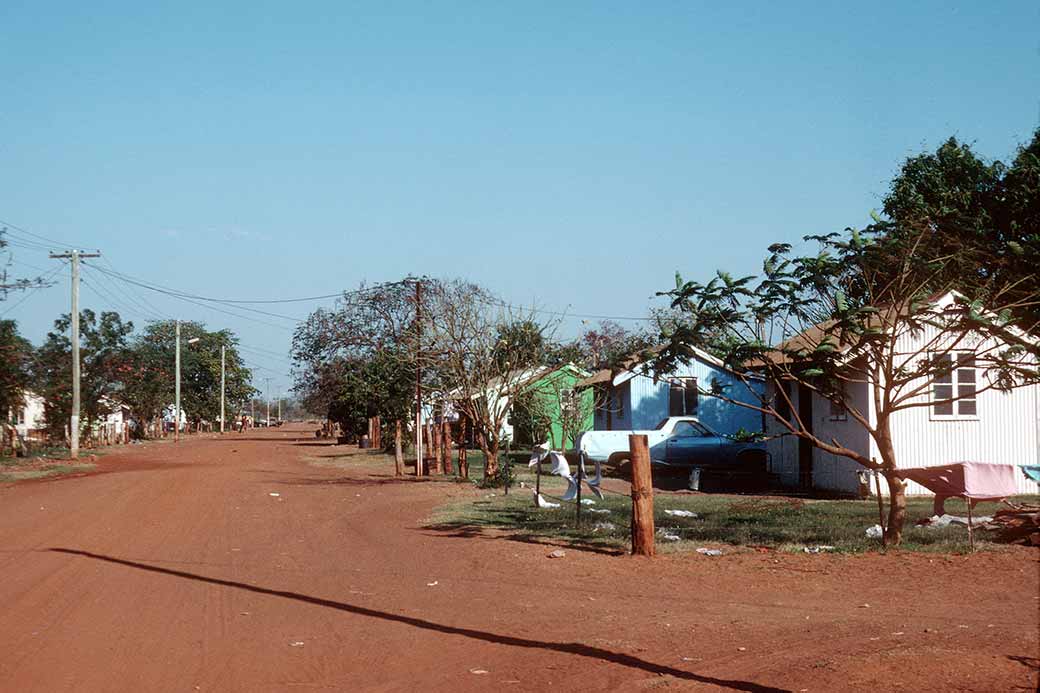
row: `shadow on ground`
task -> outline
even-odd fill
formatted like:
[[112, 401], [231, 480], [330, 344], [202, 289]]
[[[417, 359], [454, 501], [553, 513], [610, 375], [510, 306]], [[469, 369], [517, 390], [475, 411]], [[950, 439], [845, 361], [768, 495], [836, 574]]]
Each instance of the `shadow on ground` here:
[[71, 548], [51, 548], [46, 551], [90, 559], [144, 571], [230, 588], [287, 599], [376, 619], [397, 623], [418, 629], [459, 636], [485, 642], [527, 649], [538, 649], [594, 659], [648, 672], [717, 686], [731, 690], [755, 692], [777, 692], [785, 690], [745, 681], [715, 678], [648, 661], [634, 656], [580, 643], [536, 640], [475, 629], [447, 625], [424, 619], [402, 615], [290, 591], [272, 589], [241, 582], [210, 577], [194, 573], [166, 568]]

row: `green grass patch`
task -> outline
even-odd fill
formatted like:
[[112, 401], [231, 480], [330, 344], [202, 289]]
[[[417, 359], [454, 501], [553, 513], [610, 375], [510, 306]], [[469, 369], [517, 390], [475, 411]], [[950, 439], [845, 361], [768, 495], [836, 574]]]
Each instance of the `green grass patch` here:
[[[655, 517], [659, 550], [667, 552], [691, 551], [701, 546], [748, 550], [756, 548], [795, 552], [826, 545], [834, 552], [855, 553], [880, 550], [880, 542], [865, 535], [866, 528], [879, 523], [876, 500], [823, 500], [777, 496], [698, 495], [657, 493], [655, 497]], [[578, 525], [574, 503], [559, 500], [567, 485], [557, 477], [542, 476], [542, 492], [548, 501], [561, 504], [557, 509], [538, 509], [533, 502], [534, 474], [527, 469], [525, 454], [509, 496], [493, 488], [481, 498], [440, 507], [428, 523], [431, 528], [459, 534], [478, 534], [486, 530], [503, 530], [522, 540], [627, 550], [630, 542], [631, 501], [627, 495], [607, 494], [605, 498], [582, 508], [582, 522]], [[962, 553], [970, 551], [966, 527], [953, 525], [939, 530], [913, 526], [915, 521], [932, 515], [932, 497], [908, 499], [909, 515], [901, 550], [925, 552]], [[993, 550], [1004, 546], [988, 540], [989, 532], [976, 532], [976, 549]], [[947, 502], [947, 513], [966, 516], [965, 503], [952, 499]], [[976, 516], [991, 514], [1000, 506], [988, 502], [975, 509]], [[667, 514], [666, 510], [692, 511], [697, 517], [678, 517]], [[664, 539], [664, 533], [679, 537], [678, 541]], [[480, 478], [474, 464], [472, 478]]]

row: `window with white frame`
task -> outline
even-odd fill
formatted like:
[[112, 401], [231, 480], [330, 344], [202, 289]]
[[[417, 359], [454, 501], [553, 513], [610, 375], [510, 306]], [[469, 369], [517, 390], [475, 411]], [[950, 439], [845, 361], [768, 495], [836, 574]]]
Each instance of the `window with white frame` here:
[[939, 371], [935, 376], [931, 390], [932, 396], [932, 416], [938, 418], [977, 418], [977, 372], [973, 353], [954, 352], [934, 355], [933, 359]]

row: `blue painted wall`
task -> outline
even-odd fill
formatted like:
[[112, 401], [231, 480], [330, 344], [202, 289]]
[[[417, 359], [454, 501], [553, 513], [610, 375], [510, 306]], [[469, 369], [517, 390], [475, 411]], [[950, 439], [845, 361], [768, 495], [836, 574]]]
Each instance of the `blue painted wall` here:
[[[611, 394], [614, 402], [621, 400], [621, 412], [615, 404], [611, 427], [615, 430], [633, 430], [652, 429], [668, 416], [669, 385], [666, 378], [655, 382], [652, 377], [637, 375], [626, 382], [612, 389]], [[719, 433], [731, 434], [742, 428], [749, 431], [762, 431], [761, 413], [706, 395], [701, 395], [698, 404], [698, 419]], [[708, 389], [713, 379], [723, 384], [728, 397], [750, 403], [757, 403], [757, 398], [743, 383], [728, 372], [702, 360], [694, 359], [691, 363], [677, 367], [670, 377], [697, 377], [700, 387]], [[603, 411], [597, 410], [594, 423], [596, 430], [605, 430], [607, 426], [607, 417]], [[764, 391], [764, 385], [756, 382], [758, 392]]]

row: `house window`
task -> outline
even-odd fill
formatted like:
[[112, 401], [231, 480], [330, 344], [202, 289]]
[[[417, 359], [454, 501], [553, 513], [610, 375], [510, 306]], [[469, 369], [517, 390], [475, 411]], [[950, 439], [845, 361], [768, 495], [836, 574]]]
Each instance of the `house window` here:
[[[948, 418], [977, 418], [976, 382], [977, 372], [973, 353], [944, 353], [933, 357], [940, 372], [935, 376], [931, 391], [933, 400], [932, 411], [933, 417]], [[958, 398], [953, 401], [945, 401], [953, 398]]]
[[25, 424], [26, 420], [26, 410], [23, 408], [17, 410], [16, 424], [20, 425]]
[[693, 416], [697, 414], [698, 404], [697, 378], [677, 378], [671, 380], [669, 384], [669, 416]]
[[791, 418], [791, 404], [790, 400], [792, 391], [790, 382], [786, 380], [781, 383], [779, 388], [783, 392], [778, 392], [775, 398], [776, 404], [775, 408], [777, 413], [781, 419], [786, 421]]
[[839, 389], [829, 401], [829, 421], [847, 421], [847, 409], [845, 403], [847, 393], [843, 382]]

